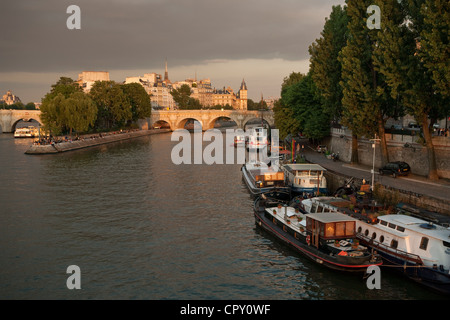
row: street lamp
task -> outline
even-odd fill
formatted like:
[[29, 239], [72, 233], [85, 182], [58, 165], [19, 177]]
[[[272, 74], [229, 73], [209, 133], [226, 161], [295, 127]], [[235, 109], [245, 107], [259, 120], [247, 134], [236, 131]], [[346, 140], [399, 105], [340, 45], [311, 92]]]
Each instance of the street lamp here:
[[374, 190], [374, 183], [375, 165], [375, 158], [376, 142], [381, 140], [379, 139], [377, 139], [377, 135], [375, 133], [375, 138], [369, 140], [372, 141], [373, 155], [373, 166], [371, 171], [372, 177], [372, 183], [371, 187], [372, 193]]

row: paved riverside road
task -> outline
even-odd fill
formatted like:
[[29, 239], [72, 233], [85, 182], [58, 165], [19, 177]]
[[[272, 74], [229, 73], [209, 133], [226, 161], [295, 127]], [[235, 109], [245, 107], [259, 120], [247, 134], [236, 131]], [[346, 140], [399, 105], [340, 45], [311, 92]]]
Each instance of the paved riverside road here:
[[[412, 173], [407, 176], [394, 178], [386, 175], [381, 176], [378, 172], [378, 168], [375, 168], [375, 183], [379, 183], [383, 185], [410, 192], [428, 196], [439, 199], [450, 201], [450, 181], [446, 179], [441, 179], [438, 181], [431, 181], [424, 177], [412, 174]], [[371, 167], [362, 165], [354, 165], [340, 161], [335, 162], [330, 159], [327, 159], [324, 154], [317, 152], [306, 146], [303, 152], [307, 161], [318, 164], [329, 170], [357, 178], [364, 179], [367, 181], [372, 181]]]

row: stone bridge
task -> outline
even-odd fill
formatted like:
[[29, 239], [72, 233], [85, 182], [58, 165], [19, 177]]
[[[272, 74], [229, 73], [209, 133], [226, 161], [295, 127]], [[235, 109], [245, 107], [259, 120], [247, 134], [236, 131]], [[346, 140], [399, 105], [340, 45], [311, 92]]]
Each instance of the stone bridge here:
[[0, 110], [0, 123], [1, 129], [3, 133], [9, 133], [14, 132], [17, 124], [20, 120], [27, 121], [34, 120], [38, 122], [42, 125], [40, 117], [41, 112], [38, 110]]
[[[150, 118], [139, 120], [139, 123], [142, 128], [150, 128], [157, 125], [168, 125], [172, 131], [178, 129], [183, 129], [187, 121], [191, 119], [196, 120], [201, 124], [203, 131], [214, 128], [216, 121], [221, 118], [226, 118], [235, 122], [239, 129], [245, 129], [246, 124], [251, 120], [262, 119], [273, 128], [274, 124], [274, 115], [272, 111], [259, 111], [237, 110], [189, 110], [167, 111], [162, 111], [152, 110], [152, 114]], [[17, 124], [20, 120], [27, 121], [34, 120], [42, 124], [39, 110], [0, 110], [0, 124], [2, 132], [7, 133], [14, 132]]]
[[146, 119], [149, 128], [158, 125], [168, 125], [171, 130], [183, 129], [187, 121], [191, 119], [196, 120], [201, 124], [203, 132], [204, 131], [214, 128], [216, 121], [223, 117], [234, 121], [239, 129], [245, 129], [246, 124], [251, 120], [259, 119], [263, 119], [266, 123], [272, 127], [274, 126], [274, 115], [272, 111], [259, 111], [237, 110], [189, 110], [167, 111], [157, 111], [153, 110], [150, 118]]

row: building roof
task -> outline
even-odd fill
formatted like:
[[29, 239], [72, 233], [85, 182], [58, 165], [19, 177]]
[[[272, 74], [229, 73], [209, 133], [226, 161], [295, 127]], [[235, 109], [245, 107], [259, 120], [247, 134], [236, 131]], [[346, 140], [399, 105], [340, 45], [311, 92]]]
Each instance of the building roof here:
[[247, 86], [244, 79], [243, 78], [240, 88], [240, 90], [248, 90], [247, 87]]

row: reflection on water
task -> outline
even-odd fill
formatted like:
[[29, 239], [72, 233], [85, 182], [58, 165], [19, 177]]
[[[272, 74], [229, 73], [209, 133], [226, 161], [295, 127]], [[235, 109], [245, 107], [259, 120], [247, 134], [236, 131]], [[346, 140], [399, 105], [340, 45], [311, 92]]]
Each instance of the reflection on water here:
[[[41, 156], [24, 155], [27, 143], [19, 143], [10, 135], [1, 134], [0, 139], [0, 235], [0, 298], [7, 299], [259, 299], [275, 300], [296, 299], [436, 299], [441, 297], [388, 272], [382, 273], [382, 289], [372, 291], [366, 288], [365, 281], [361, 276], [333, 272], [301, 257], [255, 226], [252, 210], [253, 202], [242, 181], [240, 165], [174, 165], [170, 159], [171, 149], [177, 142], [170, 142], [170, 134], [162, 134], [69, 153]], [[80, 266], [82, 291], [68, 290], [66, 268], [74, 264]]]

